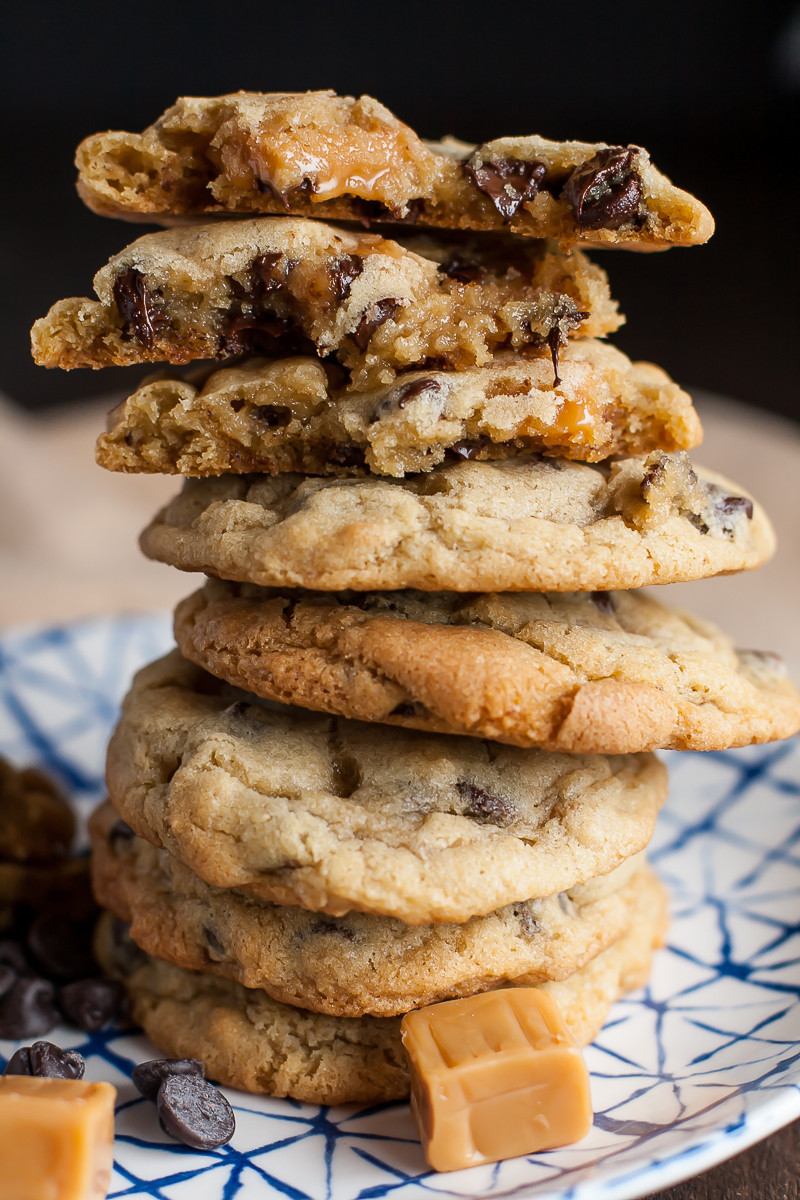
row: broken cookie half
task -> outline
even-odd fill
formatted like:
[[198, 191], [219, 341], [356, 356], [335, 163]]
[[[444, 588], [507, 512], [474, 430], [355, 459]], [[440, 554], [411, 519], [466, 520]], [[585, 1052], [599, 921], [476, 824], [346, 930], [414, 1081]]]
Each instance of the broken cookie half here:
[[566, 246], [576, 243], [655, 249], [706, 242], [715, 226], [707, 208], [657, 170], [642, 147], [553, 141], [537, 136], [498, 138], [478, 146], [451, 139], [427, 143], [377, 101], [365, 95], [357, 99], [322, 91], [291, 94], [238, 93], [214, 98], [181, 98], [142, 134], [109, 131], [86, 138], [77, 151], [78, 193], [96, 213], [133, 220], [182, 221], [216, 215], [271, 213], [473, 230], [506, 230], [536, 238], [554, 238]]

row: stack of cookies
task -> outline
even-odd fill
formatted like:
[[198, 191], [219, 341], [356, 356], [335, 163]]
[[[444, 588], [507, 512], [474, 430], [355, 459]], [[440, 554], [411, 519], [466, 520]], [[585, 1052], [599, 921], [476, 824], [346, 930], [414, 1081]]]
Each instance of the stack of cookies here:
[[142, 534], [146, 556], [210, 578], [175, 611], [176, 650], [136, 676], [108, 753], [109, 802], [93, 818], [95, 891], [118, 920], [106, 926], [105, 959], [126, 978], [135, 1016], [164, 1053], [202, 1058], [211, 1077], [244, 1089], [327, 1103], [400, 1098], [409, 1086], [399, 1035], [400, 1015], [416, 1007], [509, 984], [537, 984], [552, 994], [579, 1042], [591, 1040], [619, 994], [643, 982], [665, 927], [665, 893], [642, 858], [667, 789], [656, 748], [715, 749], [788, 736], [800, 725], [800, 701], [774, 654], [737, 651], [724, 633], [635, 589], [757, 567], [774, 549], [768, 518], [740, 488], [688, 462], [702, 431], [689, 397], [656, 366], [632, 362], [605, 340], [624, 320], [586, 245], [648, 250], [705, 242], [714, 228], [709, 212], [658, 172], [643, 149], [508, 137], [477, 147], [452, 140], [427, 144], [374, 100], [315, 94], [182, 99], [142, 135], [106, 132], [79, 148], [79, 192], [97, 213], [172, 226], [137, 239], [95, 276], [96, 299], [62, 300], [33, 329], [36, 361], [63, 368], [219, 359], [222, 364], [154, 375], [112, 413], [97, 459], [110, 470], [183, 474], [184, 488]]

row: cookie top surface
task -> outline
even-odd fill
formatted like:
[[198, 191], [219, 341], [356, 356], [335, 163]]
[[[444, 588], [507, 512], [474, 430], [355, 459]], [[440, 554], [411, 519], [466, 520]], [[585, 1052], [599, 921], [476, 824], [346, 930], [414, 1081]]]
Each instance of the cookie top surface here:
[[[204, 1062], [208, 1077], [231, 1087], [322, 1104], [363, 1103], [402, 1098], [409, 1090], [406, 1062], [400, 1039], [400, 1018], [338, 1017], [315, 1013], [281, 1003], [259, 989], [249, 989], [218, 976], [188, 970], [144, 955], [122, 942], [114, 922], [106, 921], [99, 948], [101, 964], [109, 974], [125, 977], [134, 1017], [161, 1052], [172, 1057], [195, 1057]], [[646, 982], [654, 950], [662, 938], [666, 922], [666, 899], [663, 887], [649, 874], [637, 907], [637, 918], [629, 932], [565, 980], [540, 985], [556, 1001], [568, 1028], [579, 1044], [589, 1043], [602, 1026], [614, 1001], [625, 992]]]
[[371, 590], [410, 588], [463, 591], [555, 590], [563, 591], [629, 588], [694, 579], [757, 566], [772, 554], [775, 538], [763, 510], [726, 480], [700, 469], [697, 475], [684, 455], [652, 454], [592, 466], [560, 459], [517, 458], [491, 462], [470, 461], [440, 466], [428, 473], [397, 480], [376, 477], [339, 479], [227, 475], [186, 481], [182, 491], [143, 532], [141, 546], [147, 556], [184, 569], [263, 586]]
[[355, 912], [339, 919], [294, 906], [277, 906], [232, 889], [223, 890], [208, 885], [174, 857], [131, 834], [126, 836], [111, 804], [105, 804], [91, 818], [93, 881], [98, 902], [129, 923], [134, 941], [148, 953], [187, 968], [208, 971], [263, 990], [284, 1003], [338, 1016], [398, 1016], [416, 1007], [493, 988], [507, 980], [530, 984], [565, 978], [622, 935], [629, 926], [644, 884], [639, 856], [634, 856], [608, 875], [550, 897], [520, 902], [461, 924], [410, 926], [394, 919]]
[[715, 750], [791, 736], [800, 726], [800, 699], [778, 655], [737, 647], [713, 624], [665, 606], [643, 591], [572, 593], [501, 593], [403, 592], [329, 593], [273, 590], [212, 580], [177, 606], [174, 635], [183, 654], [220, 678], [266, 698], [354, 718], [431, 731], [490, 738], [517, 745], [579, 753], [626, 753], [659, 748]]
[[554, 359], [572, 336], [601, 337], [622, 324], [604, 272], [579, 251], [565, 255], [551, 243], [495, 235], [456, 243], [446, 237], [415, 237], [407, 245], [370, 233], [350, 231], [302, 218], [268, 217], [180, 228], [144, 235], [112, 259], [93, 279], [98, 301], [78, 297], [57, 302], [32, 330], [33, 355], [40, 365], [73, 368], [162, 361], [178, 364], [251, 353], [279, 356], [300, 352], [335, 356], [355, 391], [389, 384], [397, 372], [434, 362], [454, 370], [488, 363], [497, 350], [525, 350]]
[[489, 365], [457, 371], [411, 371], [389, 385], [357, 393], [338, 384], [319, 358], [297, 357], [269, 362], [258, 359], [183, 379], [176, 375], [150, 379], [110, 414], [107, 432], [98, 439], [96, 458], [100, 465], [117, 471], [179, 473], [188, 476], [295, 471], [316, 474], [374, 473], [395, 476], [429, 470], [449, 457], [484, 459], [511, 456], [527, 450], [592, 462], [614, 455], [690, 449], [700, 441], [702, 430], [689, 396], [652, 363], [633, 363], [615, 347], [593, 338], [571, 340], [559, 356], [559, 385], [555, 386], [550, 359], [524, 357], [512, 352], [499, 352]]
[[214, 887], [239, 887], [263, 899], [338, 915], [357, 910], [395, 917], [409, 924], [461, 922], [517, 901], [551, 895], [608, 872], [647, 844], [666, 791], [666, 769], [653, 755], [575, 756], [520, 749], [474, 739], [442, 737], [304, 713], [278, 712], [219, 681], [174, 653], [138, 673], [109, 746], [107, 780], [113, 806], [138, 835], [167, 849]]
[[292, 94], [239, 93], [213, 98], [182, 97], [143, 133], [107, 132], [88, 137], [77, 150], [78, 190], [85, 202], [97, 213], [134, 220], [184, 220], [212, 214], [283, 213], [339, 219], [389, 221], [473, 230], [510, 229], [513, 233], [582, 243], [652, 249], [702, 243], [713, 234], [714, 222], [706, 207], [659, 172], [641, 147], [553, 141], [537, 136], [499, 138], [478, 146], [450, 139], [427, 143], [372, 97], [353, 98], [322, 91]]

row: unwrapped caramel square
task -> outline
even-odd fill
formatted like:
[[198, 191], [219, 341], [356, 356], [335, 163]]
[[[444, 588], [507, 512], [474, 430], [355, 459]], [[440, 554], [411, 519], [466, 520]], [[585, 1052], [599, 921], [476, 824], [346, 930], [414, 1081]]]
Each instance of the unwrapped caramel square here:
[[0, 1080], [0, 1200], [103, 1200], [107, 1194], [113, 1163], [115, 1089], [108, 1083], [20, 1076], [2, 1076]]
[[584, 1137], [593, 1119], [588, 1070], [555, 1002], [545, 993], [534, 987], [504, 989], [429, 1006], [406, 1014], [400, 1027], [411, 1074], [411, 1108], [429, 1164], [438, 1171], [455, 1170], [570, 1144]]

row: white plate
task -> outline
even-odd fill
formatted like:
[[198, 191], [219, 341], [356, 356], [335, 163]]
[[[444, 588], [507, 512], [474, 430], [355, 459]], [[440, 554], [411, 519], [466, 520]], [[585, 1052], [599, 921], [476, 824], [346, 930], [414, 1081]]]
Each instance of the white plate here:
[[[87, 1059], [87, 1076], [118, 1085], [117, 1162], [110, 1194], [192, 1200], [255, 1200], [279, 1196], [297, 1200], [421, 1200], [426, 1194], [620, 1200], [644, 1195], [710, 1167], [800, 1115], [800, 746], [796, 741], [719, 754], [671, 754], [672, 794], [654, 840], [652, 858], [672, 892], [674, 917], [667, 948], [659, 953], [649, 988], [621, 1002], [588, 1054], [596, 1116], [592, 1132], [576, 1147], [449, 1175], [428, 1174], [406, 1105], [329, 1109], [227, 1092], [237, 1111], [237, 1132], [228, 1147], [203, 1155], [170, 1141], [159, 1131], [154, 1108], [139, 1098], [128, 1078], [131, 1066], [155, 1052], [145, 1038], [112, 1030], [87, 1037], [66, 1029], [54, 1031], [53, 1040], [78, 1049]], [[166, 649], [171, 640], [166, 616], [101, 619], [60, 628], [16, 632], [0, 637], [0, 751], [19, 763], [37, 763], [60, 778], [85, 814], [101, 798], [104, 746], [132, 669]], [[0, 1042], [0, 1053], [9, 1054], [14, 1046]]]

